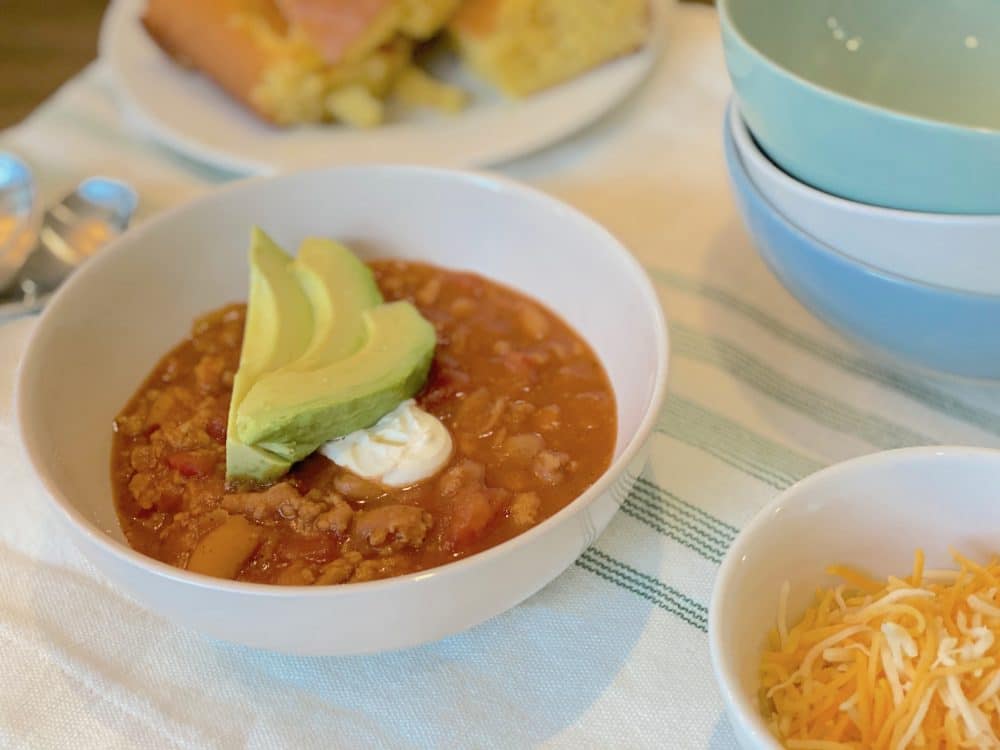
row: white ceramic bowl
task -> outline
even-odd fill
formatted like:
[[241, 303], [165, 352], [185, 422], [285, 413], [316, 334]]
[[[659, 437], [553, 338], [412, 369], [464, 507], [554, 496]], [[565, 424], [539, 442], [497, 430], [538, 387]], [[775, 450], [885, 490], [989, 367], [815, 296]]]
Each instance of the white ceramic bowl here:
[[784, 217], [804, 231], [848, 256], [881, 270], [910, 280], [966, 292], [1000, 295], [1000, 215], [944, 214], [897, 210], [850, 201], [821, 191], [794, 178], [772, 162], [753, 139], [734, 98], [729, 109], [728, 125], [751, 180], [768, 200]]
[[[532, 189], [486, 175], [410, 167], [334, 168], [238, 183], [168, 213], [129, 232], [84, 267], [57, 295], [39, 322], [21, 368], [16, 395], [19, 424], [28, 456], [66, 524], [66, 543], [75, 542], [107, 577], [154, 612], [220, 639], [301, 655], [364, 653], [415, 646], [469, 628], [521, 602], [563, 571], [603, 530], [645, 462], [647, 441], [664, 397], [668, 350], [665, 321], [655, 292], [639, 264], [609, 233], [577, 211]], [[613, 464], [594, 486], [555, 516], [504, 545], [447, 566], [400, 578], [338, 587], [276, 587], [212, 579], [167, 566], [131, 550], [122, 538], [112, 501], [109, 473], [111, 421], [158, 359], [185, 336], [195, 315], [246, 296], [248, 230], [256, 222], [291, 249], [309, 234], [341, 238], [365, 256], [393, 256], [475, 271], [523, 291], [553, 308], [592, 344], [606, 368], [618, 399], [618, 434]]]
[[836, 583], [823, 572], [829, 564], [847, 563], [880, 576], [909, 573], [917, 547], [925, 549], [928, 567], [954, 567], [948, 550], [952, 547], [975, 559], [986, 559], [1000, 551], [1000, 515], [997, 511], [997, 488], [1000, 483], [1000, 451], [969, 448], [908, 448], [867, 456], [823, 470], [788, 489], [762, 511], [738, 536], [723, 562], [714, 587], [709, 616], [709, 636], [712, 662], [731, 722], [742, 747], [748, 750], [779, 750], [780, 746], [768, 731], [757, 709], [758, 666], [768, 631], [774, 627], [781, 585], [787, 580], [791, 583], [790, 620], [806, 609], [817, 586]]

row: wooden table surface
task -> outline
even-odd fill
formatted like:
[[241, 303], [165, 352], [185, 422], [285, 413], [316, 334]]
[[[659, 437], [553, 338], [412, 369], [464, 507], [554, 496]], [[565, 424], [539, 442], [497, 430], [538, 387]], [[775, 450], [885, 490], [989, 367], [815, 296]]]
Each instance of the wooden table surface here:
[[78, 71], [96, 56], [98, 29], [107, 0], [0, 0], [0, 128], [15, 124], [27, 115], [62, 83]]

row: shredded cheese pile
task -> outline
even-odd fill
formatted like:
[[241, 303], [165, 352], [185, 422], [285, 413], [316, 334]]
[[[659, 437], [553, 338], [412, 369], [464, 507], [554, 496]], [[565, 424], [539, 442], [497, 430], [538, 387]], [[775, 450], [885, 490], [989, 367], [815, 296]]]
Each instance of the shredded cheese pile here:
[[845, 582], [835, 588], [817, 591], [815, 602], [796, 625], [788, 627], [788, 583], [782, 587], [777, 624], [761, 663], [761, 705], [772, 730], [788, 750], [903, 750], [907, 748], [1000, 748], [1000, 591], [1000, 557], [983, 567], [954, 552], [959, 570], [924, 570], [924, 553], [918, 549], [912, 574], [904, 579], [890, 576], [884, 584], [843, 565], [827, 569]]

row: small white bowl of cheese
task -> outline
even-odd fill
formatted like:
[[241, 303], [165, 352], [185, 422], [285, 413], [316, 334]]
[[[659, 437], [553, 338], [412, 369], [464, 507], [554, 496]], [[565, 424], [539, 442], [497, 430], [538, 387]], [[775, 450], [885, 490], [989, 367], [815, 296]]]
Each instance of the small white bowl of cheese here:
[[[981, 563], [1000, 553], [1000, 451], [958, 447], [928, 447], [892, 451], [860, 458], [823, 470], [785, 491], [744, 528], [725, 558], [716, 581], [710, 608], [709, 640], [713, 666], [733, 729], [742, 747], [748, 750], [778, 750], [781, 746], [762, 715], [760, 666], [770, 631], [799, 622], [819, 588], [832, 588], [841, 581], [826, 571], [831, 565], [847, 565], [883, 582], [889, 576], [906, 577], [914, 567], [915, 551], [924, 550], [926, 571], [954, 569], [953, 550]], [[807, 741], [787, 747], [834, 748], [840, 744]], [[847, 712], [853, 700], [850, 696], [840, 705]]]

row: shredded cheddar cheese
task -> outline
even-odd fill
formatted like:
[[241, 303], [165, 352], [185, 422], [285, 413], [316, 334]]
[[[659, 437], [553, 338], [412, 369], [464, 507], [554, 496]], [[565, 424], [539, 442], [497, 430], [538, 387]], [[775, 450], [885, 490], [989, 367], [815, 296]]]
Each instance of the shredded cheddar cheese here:
[[836, 588], [816, 591], [815, 602], [795, 625], [788, 624], [789, 585], [782, 585], [778, 605], [778, 619], [760, 666], [762, 710], [775, 736], [790, 750], [903, 750], [907, 748], [1000, 749], [1000, 557], [983, 566], [953, 552], [958, 571], [926, 569], [923, 551], [917, 550], [911, 575], [904, 579], [891, 576], [883, 583], [846, 566], [832, 566], [827, 571], [845, 581]]

